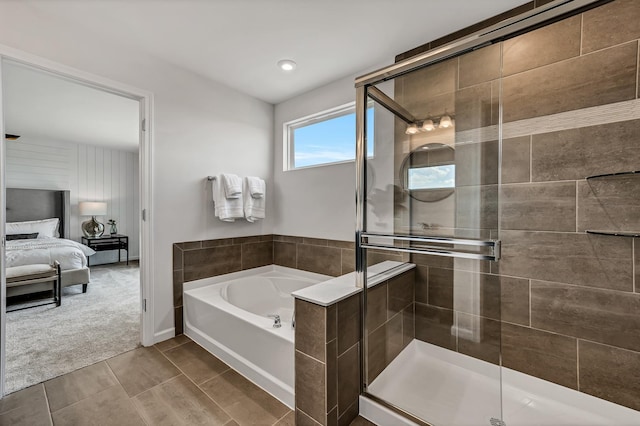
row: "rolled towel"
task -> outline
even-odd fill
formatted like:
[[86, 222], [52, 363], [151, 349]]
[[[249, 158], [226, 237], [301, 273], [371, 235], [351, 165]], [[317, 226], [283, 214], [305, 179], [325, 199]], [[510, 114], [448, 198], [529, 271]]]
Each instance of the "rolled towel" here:
[[225, 196], [228, 199], [236, 199], [242, 197], [242, 179], [238, 176], [234, 174], [222, 174], [221, 176], [222, 184], [224, 188]]
[[252, 177], [250, 176], [245, 178], [248, 184], [247, 183], [248, 192], [252, 198], [260, 198], [264, 197], [265, 189], [266, 189], [266, 185], [264, 180], [258, 177]]
[[244, 197], [244, 216], [248, 222], [254, 222], [260, 219], [265, 219], [266, 185], [262, 192], [262, 196], [259, 198], [255, 198], [250, 195], [249, 183], [249, 179], [245, 178], [243, 181]]
[[221, 220], [227, 222], [234, 222], [236, 218], [240, 218], [244, 217], [243, 210], [242, 198], [228, 199], [226, 196], [223, 185], [221, 181], [221, 177], [220, 177], [212, 181], [212, 194], [215, 210], [214, 208], [215, 216]]

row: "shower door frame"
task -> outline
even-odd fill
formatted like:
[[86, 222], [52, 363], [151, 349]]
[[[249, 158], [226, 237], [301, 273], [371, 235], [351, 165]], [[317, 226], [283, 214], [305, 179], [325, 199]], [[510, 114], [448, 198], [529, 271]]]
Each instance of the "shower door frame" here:
[[[366, 386], [368, 344], [366, 318], [367, 310], [366, 265], [366, 249], [362, 242], [366, 237], [366, 190], [367, 158], [366, 111], [369, 98], [376, 98], [376, 93], [380, 93], [375, 85], [414, 71], [533, 30], [612, 1], [613, 0], [556, 0], [545, 5], [508, 19], [443, 46], [415, 56], [389, 66], [359, 77], [355, 79], [356, 97], [356, 230], [355, 234], [356, 248], [356, 286], [363, 289], [361, 316], [361, 340], [360, 385], [361, 395], [420, 425], [431, 425], [404, 410], [368, 392]], [[396, 110], [395, 101], [381, 103], [391, 112], [403, 121], [407, 121], [406, 110], [400, 106]], [[384, 250], [395, 251], [409, 251], [388, 245]], [[499, 257], [499, 243], [493, 253]], [[450, 253], [446, 256], [456, 257], [456, 253]]]

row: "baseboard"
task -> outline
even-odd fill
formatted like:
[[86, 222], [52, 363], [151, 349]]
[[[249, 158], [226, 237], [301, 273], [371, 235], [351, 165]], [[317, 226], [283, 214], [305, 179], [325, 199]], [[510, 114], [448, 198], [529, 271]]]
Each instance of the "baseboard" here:
[[171, 338], [175, 337], [175, 327], [172, 327], [161, 331], [154, 334], [154, 344], [167, 340], [171, 339]]

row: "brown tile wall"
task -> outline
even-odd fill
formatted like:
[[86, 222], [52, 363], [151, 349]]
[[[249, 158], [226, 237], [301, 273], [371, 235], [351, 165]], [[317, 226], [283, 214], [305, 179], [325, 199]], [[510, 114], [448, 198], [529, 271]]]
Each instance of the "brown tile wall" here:
[[297, 298], [295, 302], [296, 316], [295, 345], [295, 392], [296, 424], [323, 425], [349, 425], [359, 414], [358, 399], [360, 388], [360, 315], [362, 294], [360, 293], [327, 307], [320, 306]]
[[[637, 0], [615, 0], [600, 7], [437, 65], [396, 79], [396, 99], [419, 117], [455, 106], [456, 130], [456, 206], [452, 222], [471, 237], [499, 236], [502, 241], [502, 259], [496, 263], [463, 261], [413, 254], [410, 261], [417, 264], [415, 291], [415, 337], [495, 364], [503, 365], [640, 411], [640, 275], [638, 239], [586, 234], [584, 230], [640, 231], [640, 178], [636, 176], [588, 180], [585, 176], [637, 170], [640, 153], [640, 120], [620, 121], [614, 117], [611, 123], [526, 135], [502, 140], [502, 168], [497, 168], [496, 142], [470, 143], [469, 132], [497, 122], [496, 107], [503, 101], [503, 121], [507, 123], [638, 99], [640, 14]], [[444, 72], [457, 81], [456, 92], [427, 97], [420, 81], [435, 79], [448, 82]], [[467, 338], [469, 330], [475, 330], [475, 339]], [[414, 200], [411, 212], [421, 210]], [[427, 143], [424, 133], [415, 138]], [[371, 360], [383, 355], [370, 353]], [[500, 170], [502, 186], [497, 185]]]
[[367, 299], [367, 316], [366, 320], [368, 336], [368, 351], [367, 358], [368, 362], [367, 383], [371, 383], [415, 337], [414, 318], [415, 283], [416, 271], [411, 270], [376, 285], [368, 290]]
[[[353, 242], [279, 235], [260, 235], [256, 236], [173, 243], [173, 276], [174, 318], [177, 336], [183, 332], [182, 294], [184, 282], [191, 281], [273, 264], [334, 276], [339, 276], [355, 270], [355, 246]], [[389, 256], [380, 255], [385, 261]]]

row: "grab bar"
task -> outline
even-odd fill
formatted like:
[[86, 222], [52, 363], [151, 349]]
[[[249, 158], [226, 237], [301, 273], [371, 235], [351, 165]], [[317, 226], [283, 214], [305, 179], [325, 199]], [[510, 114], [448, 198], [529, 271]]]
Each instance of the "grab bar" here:
[[[501, 246], [500, 240], [479, 240], [432, 236], [412, 236], [388, 234], [360, 233], [360, 247], [398, 252], [402, 252], [459, 258], [496, 261], [500, 258]], [[425, 244], [425, 243], [468, 246], [475, 247], [486, 247], [490, 249], [490, 253], [486, 254], [460, 250], [453, 250], [445, 247], [430, 245], [429, 244], [411, 247], [397, 247], [393, 245], [389, 245], [373, 243], [369, 243], [368, 238], [394, 239], [395, 240], [413, 242]]]

